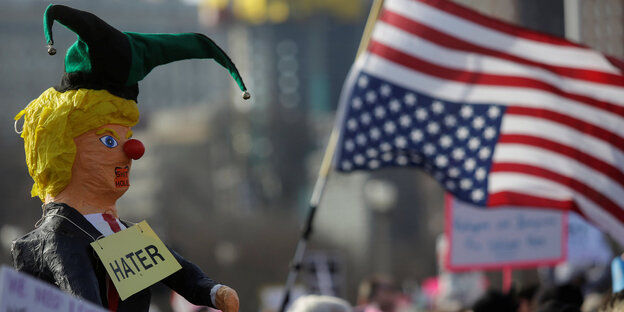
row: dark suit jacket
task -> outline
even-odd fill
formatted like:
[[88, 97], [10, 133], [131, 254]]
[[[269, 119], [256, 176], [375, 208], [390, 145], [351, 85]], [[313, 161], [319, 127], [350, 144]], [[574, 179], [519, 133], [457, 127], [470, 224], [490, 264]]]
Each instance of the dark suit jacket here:
[[[55, 285], [64, 291], [102, 306], [107, 307], [106, 278], [107, 274], [103, 265], [90, 245], [92, 241], [102, 235], [99, 231], [76, 210], [70, 206], [60, 203], [50, 203], [45, 206], [45, 215], [42, 224], [33, 231], [14, 241], [11, 250], [15, 269], [29, 274]], [[173, 290], [177, 292], [193, 304], [213, 307], [210, 296], [211, 289], [218, 283], [207, 277], [197, 266], [186, 260], [172, 250], [170, 250], [183, 268], [161, 281]], [[148, 311], [152, 291], [148, 288], [118, 303], [118, 311]]]

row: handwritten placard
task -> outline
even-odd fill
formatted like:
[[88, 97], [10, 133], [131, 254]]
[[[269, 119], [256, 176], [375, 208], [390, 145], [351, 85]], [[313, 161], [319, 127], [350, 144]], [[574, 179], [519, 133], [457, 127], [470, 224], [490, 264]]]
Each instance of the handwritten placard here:
[[6, 266], [0, 267], [0, 312], [87, 312], [106, 312], [106, 310], [91, 303], [69, 295], [54, 286], [23, 273], [20, 273]]
[[522, 208], [478, 208], [447, 195], [445, 231], [450, 242], [446, 262], [447, 269], [454, 271], [481, 269], [500, 269], [504, 267], [531, 267], [556, 264], [566, 259], [567, 226], [566, 214], [560, 211], [540, 209]]

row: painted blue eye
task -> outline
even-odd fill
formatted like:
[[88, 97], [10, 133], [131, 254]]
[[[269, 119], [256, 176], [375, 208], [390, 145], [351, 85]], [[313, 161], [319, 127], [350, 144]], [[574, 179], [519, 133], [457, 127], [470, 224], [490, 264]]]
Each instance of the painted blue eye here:
[[118, 144], [117, 140], [113, 137], [109, 135], [108, 135], [101, 137], [100, 140], [104, 145], [110, 148], [115, 148]]

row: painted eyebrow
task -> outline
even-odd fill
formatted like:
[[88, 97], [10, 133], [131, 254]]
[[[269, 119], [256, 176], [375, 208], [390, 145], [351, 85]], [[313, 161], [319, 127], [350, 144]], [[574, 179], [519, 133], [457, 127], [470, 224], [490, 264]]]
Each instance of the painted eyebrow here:
[[133, 133], [131, 129], [126, 133], [126, 139], [128, 139], [132, 137], [133, 135]]
[[120, 137], [116, 131], [112, 129], [108, 128], [102, 128], [96, 132], [96, 135], [99, 135], [103, 134], [107, 132], [112, 134], [115, 138], [119, 140], [120, 138]]

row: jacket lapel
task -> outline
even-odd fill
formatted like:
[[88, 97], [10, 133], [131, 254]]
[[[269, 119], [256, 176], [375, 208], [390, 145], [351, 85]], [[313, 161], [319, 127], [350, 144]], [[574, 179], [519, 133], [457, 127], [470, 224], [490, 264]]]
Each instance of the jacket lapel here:
[[49, 222], [53, 229], [63, 232], [69, 235], [84, 236], [91, 242], [96, 240], [103, 235], [98, 230], [75, 209], [63, 203], [50, 203], [45, 206], [46, 211], [45, 215], [47, 219], [44, 224]]

